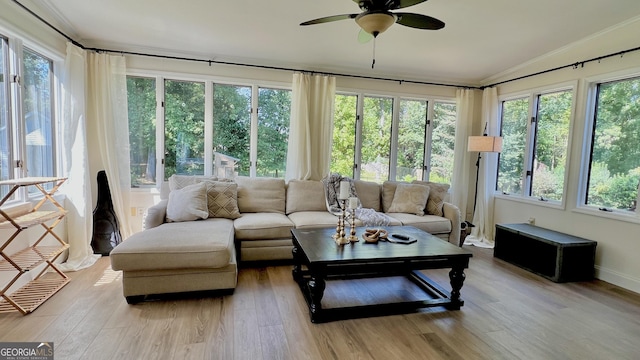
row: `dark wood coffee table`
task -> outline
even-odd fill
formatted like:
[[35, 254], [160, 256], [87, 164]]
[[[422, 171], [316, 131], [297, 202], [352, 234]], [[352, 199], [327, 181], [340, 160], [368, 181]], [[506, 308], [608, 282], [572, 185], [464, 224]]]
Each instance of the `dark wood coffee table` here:
[[[472, 253], [409, 225], [392, 227], [382, 227], [392, 233], [398, 233], [417, 238], [417, 242], [410, 244], [397, 244], [386, 242], [374, 244], [365, 243], [361, 236], [365, 229], [361, 228], [356, 232], [360, 242], [340, 246], [336, 244], [331, 236], [335, 233], [335, 228], [306, 230], [292, 229], [294, 266], [292, 272], [293, 278], [299, 285], [308, 305], [312, 322], [316, 323], [342, 319], [385, 315], [410, 312], [420, 308], [439, 306], [452, 310], [458, 310], [465, 303], [459, 296], [465, 278], [464, 269], [468, 267]], [[425, 292], [430, 298], [422, 300], [331, 308], [323, 308], [322, 301], [327, 280], [337, 279], [350, 279], [368, 277], [388, 277], [404, 275]], [[449, 292], [419, 271], [439, 268], [451, 268], [449, 274], [452, 290]]]

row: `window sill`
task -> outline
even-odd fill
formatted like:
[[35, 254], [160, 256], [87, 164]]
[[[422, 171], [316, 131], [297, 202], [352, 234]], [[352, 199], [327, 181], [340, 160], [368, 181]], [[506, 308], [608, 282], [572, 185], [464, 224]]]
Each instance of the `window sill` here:
[[620, 221], [638, 224], [640, 224], [640, 214], [636, 212], [627, 212], [619, 211], [607, 212], [599, 210], [594, 207], [582, 206], [572, 210], [572, 211], [576, 213], [588, 215]]
[[561, 210], [565, 210], [565, 206], [563, 202], [556, 201], [550, 200], [546, 201], [542, 201], [536, 198], [530, 197], [525, 197], [514, 195], [506, 195], [497, 193], [493, 196], [498, 199], [511, 201], [523, 203], [527, 204], [555, 209]]

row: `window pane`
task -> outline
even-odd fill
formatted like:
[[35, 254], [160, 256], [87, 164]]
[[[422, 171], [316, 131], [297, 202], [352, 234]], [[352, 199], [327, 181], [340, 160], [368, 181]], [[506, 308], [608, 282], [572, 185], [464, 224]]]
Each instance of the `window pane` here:
[[55, 168], [53, 144], [52, 102], [53, 98], [52, 87], [52, 61], [26, 49], [24, 53], [23, 100], [23, 108], [25, 125], [26, 159], [27, 172], [28, 176], [54, 176]]
[[453, 160], [455, 140], [456, 118], [456, 105], [452, 103], [435, 102], [434, 107], [434, 115], [431, 145], [431, 152], [429, 180], [435, 182], [451, 184], [451, 180], [453, 171]]
[[285, 174], [290, 119], [291, 91], [278, 89], [260, 88], [259, 93], [258, 106], [259, 110], [258, 117], [258, 139], [257, 162], [256, 172], [258, 177], [267, 177], [284, 178]]
[[534, 162], [532, 173], [532, 196], [555, 200], [562, 201], [567, 150], [569, 134], [569, 125], [571, 114], [572, 94], [569, 90], [555, 93], [540, 95], [538, 99], [538, 105], [535, 144]]
[[164, 175], [166, 180], [173, 174], [196, 175], [204, 175], [204, 92], [205, 88], [204, 83], [166, 80], [165, 85], [165, 168]]
[[138, 187], [146, 185], [154, 185], [156, 182], [156, 99], [155, 78], [127, 77], [128, 110], [130, 154], [131, 178], [131, 187]]
[[422, 176], [424, 163], [425, 137], [427, 106], [427, 101], [405, 100], [400, 99], [400, 104], [398, 138], [398, 148], [396, 174], [396, 180], [409, 182], [413, 180], [422, 180]]
[[600, 84], [598, 88], [595, 119], [588, 185], [587, 199], [586, 204], [591, 205], [626, 210], [635, 210], [640, 179], [640, 78], [635, 78], [615, 82]]
[[503, 149], [499, 156], [498, 177], [497, 190], [507, 193], [514, 194], [522, 194], [523, 186], [523, 176], [525, 148], [527, 131], [528, 108], [529, 106], [528, 98], [512, 100], [502, 102], [501, 134], [503, 138]]
[[[8, 77], [9, 75], [7, 58], [8, 54], [8, 48], [6, 40], [0, 36], [0, 180], [7, 180], [12, 177], [10, 164], [11, 160], [11, 131], [9, 117], [9, 82]], [[9, 190], [9, 186], [0, 186], [0, 198], [5, 196]]]
[[389, 98], [371, 97], [364, 97], [363, 129], [361, 172], [360, 179], [381, 183], [388, 179], [389, 173], [390, 138], [392, 117], [393, 99]]
[[223, 178], [229, 178], [237, 175], [250, 176], [250, 138], [251, 116], [251, 87], [230, 85], [214, 84], [213, 119], [214, 175]]
[[335, 99], [334, 122], [333, 139], [330, 171], [333, 173], [338, 173], [344, 176], [353, 177], [353, 172], [355, 157], [356, 121], [357, 105], [357, 95], [344, 95], [336, 94]]

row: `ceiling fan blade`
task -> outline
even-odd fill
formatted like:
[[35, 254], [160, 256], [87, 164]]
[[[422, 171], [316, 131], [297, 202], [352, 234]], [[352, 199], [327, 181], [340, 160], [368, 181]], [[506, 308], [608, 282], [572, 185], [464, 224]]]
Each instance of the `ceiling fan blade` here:
[[393, 2], [397, 2], [398, 4], [399, 5], [390, 7], [390, 10], [399, 9], [409, 7], [426, 1], [428, 0], [397, 0]]
[[363, 10], [369, 9], [370, 10], [394, 10], [409, 7], [426, 1], [428, 0], [353, 0], [353, 2], [357, 3], [359, 7]]
[[397, 23], [405, 26], [419, 29], [432, 30], [436, 30], [444, 28], [445, 23], [435, 18], [428, 16], [419, 14], [411, 13], [397, 13], [392, 13], [398, 17]]
[[318, 24], [336, 21], [348, 19], [353, 19], [359, 14], [344, 14], [342, 15], [337, 15], [320, 18], [304, 22], [300, 24], [302, 26]]
[[361, 28], [358, 34], [358, 42], [362, 44], [366, 43], [374, 39], [374, 36], [371, 34], [367, 32], [362, 29]]

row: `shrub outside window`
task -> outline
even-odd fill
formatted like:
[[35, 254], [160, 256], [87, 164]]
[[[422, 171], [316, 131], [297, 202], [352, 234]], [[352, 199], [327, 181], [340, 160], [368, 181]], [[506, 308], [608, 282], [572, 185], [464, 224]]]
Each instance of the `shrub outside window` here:
[[640, 78], [636, 77], [617, 81], [607, 82], [597, 84], [595, 107], [591, 137], [591, 147], [585, 204], [597, 207], [604, 211], [620, 210], [625, 211], [637, 211], [640, 182]]

